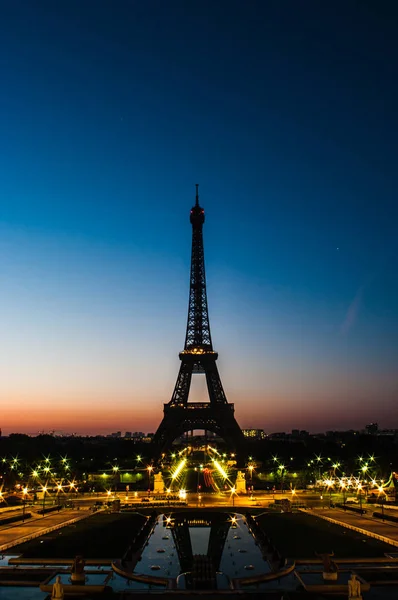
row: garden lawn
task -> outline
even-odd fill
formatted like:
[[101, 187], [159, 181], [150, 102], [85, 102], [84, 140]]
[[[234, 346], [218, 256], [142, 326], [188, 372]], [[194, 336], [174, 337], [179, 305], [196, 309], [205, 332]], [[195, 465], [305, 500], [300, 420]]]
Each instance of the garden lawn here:
[[396, 552], [396, 548], [385, 543], [310, 515], [302, 513], [264, 513], [256, 518], [264, 531], [272, 541], [283, 557], [300, 559], [304, 558], [308, 559], [315, 558], [315, 553], [334, 552], [336, 559], [343, 558], [383, 557], [385, 552]]
[[141, 514], [123, 513], [108, 514], [100, 513], [74, 524], [13, 548], [13, 552], [20, 552], [24, 558], [73, 558], [77, 555], [81, 555], [85, 558], [104, 558], [108, 559], [120, 558], [128, 548], [135, 534], [146, 520]]

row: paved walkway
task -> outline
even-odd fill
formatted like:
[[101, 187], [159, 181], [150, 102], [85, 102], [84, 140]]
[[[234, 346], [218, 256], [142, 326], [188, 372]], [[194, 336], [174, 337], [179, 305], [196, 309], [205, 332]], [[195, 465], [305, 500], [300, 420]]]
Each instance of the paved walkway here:
[[27, 536], [37, 536], [45, 533], [49, 528], [62, 525], [73, 519], [87, 517], [91, 515], [91, 511], [83, 510], [64, 509], [59, 512], [51, 513], [44, 516], [36, 516], [34, 513], [31, 518], [26, 520], [25, 523], [18, 522], [13, 524], [5, 525], [0, 527], [0, 548], [6, 544], [14, 543], [15, 545]]
[[315, 516], [326, 517], [339, 521], [343, 525], [345, 524], [360, 528], [370, 532], [370, 533], [388, 538], [398, 544], [398, 523], [389, 522], [374, 518], [370, 515], [362, 515], [338, 509], [315, 509], [307, 512]]

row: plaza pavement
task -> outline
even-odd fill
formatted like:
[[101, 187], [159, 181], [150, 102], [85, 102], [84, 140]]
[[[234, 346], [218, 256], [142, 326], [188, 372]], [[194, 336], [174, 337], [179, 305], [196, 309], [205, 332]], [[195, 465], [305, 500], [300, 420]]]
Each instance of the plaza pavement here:
[[385, 521], [383, 523], [382, 519], [374, 518], [369, 514], [362, 515], [349, 511], [333, 508], [335, 509], [314, 509], [306, 512], [315, 516], [326, 517], [345, 525], [356, 527], [375, 535], [382, 536], [392, 541], [394, 545], [398, 545], [398, 523], [396, 523]]
[[78, 519], [90, 516], [92, 512], [88, 510], [82, 510], [64, 509], [58, 512], [40, 516], [33, 513], [31, 518], [27, 519], [24, 523], [21, 522], [0, 526], [0, 552], [4, 550], [10, 544], [16, 545], [26, 540], [23, 538], [37, 537], [46, 533], [51, 528], [57, 526], [65, 526], [70, 520]]

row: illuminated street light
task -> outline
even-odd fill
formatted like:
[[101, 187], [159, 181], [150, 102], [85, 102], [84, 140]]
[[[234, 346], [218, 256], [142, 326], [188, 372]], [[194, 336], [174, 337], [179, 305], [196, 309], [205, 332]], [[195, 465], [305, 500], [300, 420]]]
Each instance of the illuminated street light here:
[[47, 487], [46, 486], [42, 486], [43, 498], [43, 512], [42, 516], [44, 517], [45, 504], [45, 495], [47, 491]]
[[25, 487], [23, 489], [23, 509], [22, 522], [24, 523], [25, 516], [26, 498], [27, 500], [28, 489], [29, 488]]
[[150, 480], [151, 472], [153, 471], [153, 467], [152, 465], [148, 465], [147, 467], [148, 477], [148, 494], [150, 494]]
[[231, 493], [232, 501], [232, 505], [234, 508], [234, 504], [235, 498], [236, 490], [235, 486], [233, 486], [230, 491]]

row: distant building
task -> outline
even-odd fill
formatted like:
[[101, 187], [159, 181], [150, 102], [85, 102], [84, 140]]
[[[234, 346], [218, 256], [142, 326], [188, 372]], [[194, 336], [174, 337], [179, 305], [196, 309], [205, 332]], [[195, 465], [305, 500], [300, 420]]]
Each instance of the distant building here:
[[130, 439], [131, 439], [132, 435], [132, 432], [126, 431], [124, 437]]
[[285, 432], [276, 432], [269, 435], [269, 438], [273, 440], [285, 440], [287, 436]]
[[376, 422], [367, 424], [365, 428], [367, 433], [372, 435], [377, 433], [379, 430], [378, 423]]
[[305, 430], [293, 429], [291, 433], [291, 437], [296, 439], [299, 438], [306, 438], [309, 436], [309, 432]]
[[117, 431], [119, 432], [115, 432], [111, 433], [111, 437], [114, 438], [121, 438], [122, 436], [121, 431]]
[[247, 438], [258, 440], [265, 439], [266, 435], [263, 429], [242, 429], [243, 435]]

